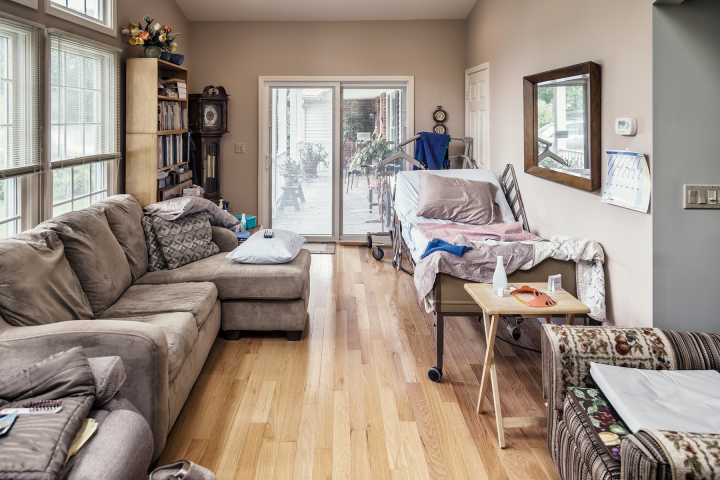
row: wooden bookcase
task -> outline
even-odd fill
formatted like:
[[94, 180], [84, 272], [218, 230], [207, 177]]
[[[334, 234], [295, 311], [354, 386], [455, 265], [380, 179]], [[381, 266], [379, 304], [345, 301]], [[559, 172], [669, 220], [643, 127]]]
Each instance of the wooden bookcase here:
[[[158, 191], [157, 172], [187, 163], [182, 163], [158, 169], [158, 136], [187, 133], [187, 129], [158, 131], [158, 102], [167, 101], [181, 101], [187, 107], [187, 100], [168, 97], [158, 95], [158, 77], [171, 77], [185, 80], [188, 84], [188, 69], [158, 59], [134, 58], [127, 60], [126, 70], [126, 192], [134, 196], [142, 207], [166, 199], [181, 195], [182, 189], [191, 186], [191, 179]], [[183, 143], [183, 148], [187, 149], [187, 144]]]

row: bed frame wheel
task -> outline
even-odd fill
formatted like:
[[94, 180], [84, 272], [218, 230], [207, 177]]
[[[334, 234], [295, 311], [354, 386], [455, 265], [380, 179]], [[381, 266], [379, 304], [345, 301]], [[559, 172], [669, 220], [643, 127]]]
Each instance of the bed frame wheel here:
[[392, 263], [392, 267], [396, 269], [397, 269], [398, 265], [397, 261], [393, 260]]
[[435, 365], [428, 370], [428, 376], [431, 381], [435, 383], [439, 383], [442, 378], [442, 370], [438, 368]]
[[372, 254], [373, 258], [377, 260], [381, 260], [384, 256], [384, 251], [379, 247], [375, 247], [373, 250]]
[[367, 248], [372, 249], [373, 247], [372, 237], [369, 235], [367, 235], [366, 240]]

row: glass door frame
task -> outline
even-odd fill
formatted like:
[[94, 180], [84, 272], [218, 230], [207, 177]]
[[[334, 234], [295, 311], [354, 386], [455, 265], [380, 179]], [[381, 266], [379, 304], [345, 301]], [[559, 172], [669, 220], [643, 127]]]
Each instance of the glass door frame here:
[[408, 138], [414, 136], [414, 76], [258, 76], [258, 214], [257, 225], [272, 226], [271, 177], [270, 163], [272, 156], [271, 148], [272, 110], [271, 90], [276, 87], [295, 88], [333, 88], [333, 139], [332, 158], [333, 166], [332, 199], [332, 234], [319, 236], [306, 235], [308, 241], [337, 242], [362, 244], [366, 242], [364, 235], [342, 235], [342, 200], [341, 196], [343, 179], [341, 162], [342, 156], [342, 87], [353, 88], [389, 88], [401, 86], [407, 88], [407, 119], [406, 130]]

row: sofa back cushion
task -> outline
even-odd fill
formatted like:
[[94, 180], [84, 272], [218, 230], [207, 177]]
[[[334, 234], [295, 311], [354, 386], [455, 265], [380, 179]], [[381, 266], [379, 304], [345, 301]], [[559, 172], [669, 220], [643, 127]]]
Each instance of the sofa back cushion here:
[[66, 258], [63, 244], [55, 232], [34, 229], [0, 241], [0, 313], [7, 323], [14, 326], [35, 326], [63, 321], [93, 318], [93, 311], [77, 277]]
[[113, 234], [104, 213], [100, 209], [87, 208], [79, 211], [70, 212], [42, 223], [36, 228], [56, 231], [64, 246], [65, 255], [78, 278], [92, 308], [93, 313], [97, 317], [116, 301], [131, 284], [132, 278], [129, 264], [124, 251]]
[[133, 283], [148, 271], [148, 252], [141, 222], [144, 216], [143, 211], [136, 199], [132, 195], [124, 194], [110, 197], [97, 202], [91, 207], [101, 209], [106, 217], [110, 228], [124, 252], [130, 267]]

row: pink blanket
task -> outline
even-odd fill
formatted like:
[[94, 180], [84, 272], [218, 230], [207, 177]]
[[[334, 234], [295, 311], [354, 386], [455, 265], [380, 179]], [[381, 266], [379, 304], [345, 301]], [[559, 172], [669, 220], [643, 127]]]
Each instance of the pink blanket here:
[[537, 240], [541, 240], [540, 238], [523, 230], [520, 222], [503, 223], [484, 225], [462, 225], [454, 223], [445, 224], [429, 223], [421, 223], [417, 224], [421, 234], [428, 239], [439, 238], [451, 242], [458, 235], [464, 235], [469, 241], [483, 241], [487, 239], [506, 242]]

